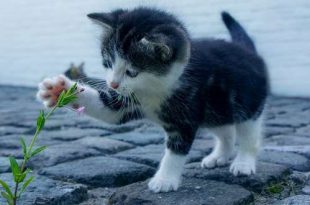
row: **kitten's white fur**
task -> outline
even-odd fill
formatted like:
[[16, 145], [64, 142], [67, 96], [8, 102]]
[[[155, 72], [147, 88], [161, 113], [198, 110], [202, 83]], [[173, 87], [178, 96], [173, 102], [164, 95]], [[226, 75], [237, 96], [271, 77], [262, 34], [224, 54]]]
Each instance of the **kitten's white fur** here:
[[222, 166], [226, 165], [233, 156], [236, 135], [236, 131], [235, 126], [229, 125], [213, 128], [208, 130], [214, 134], [215, 134], [215, 146], [213, 149], [212, 153], [205, 157], [202, 161], [201, 166], [204, 168], [212, 168], [216, 166]]
[[238, 152], [236, 157], [233, 161], [230, 167], [230, 171], [235, 175], [242, 174], [248, 175], [256, 173], [256, 156], [258, 152], [261, 145], [262, 135], [262, 129], [263, 115], [258, 118], [259, 119], [253, 120], [249, 120], [240, 124], [237, 124], [236, 127], [238, 139]]
[[119, 56], [117, 52], [114, 53], [115, 59], [115, 61], [113, 65], [113, 69], [108, 69], [106, 73], [107, 73], [105, 79], [108, 85], [110, 86], [111, 82], [115, 82], [116, 83], [121, 84], [125, 76], [126, 69], [129, 67], [131, 67], [126, 61]]
[[174, 153], [170, 150], [166, 148], [165, 153], [163, 158], [161, 161], [159, 169], [156, 173], [154, 177], [152, 178], [148, 184], [149, 189], [157, 193], [158, 192], [167, 192], [172, 190], [176, 191], [178, 188], [181, 182], [181, 178], [183, 167], [186, 161], [186, 156], [184, 155], [179, 155]]
[[201, 162], [201, 166], [205, 168], [212, 168], [216, 166], [221, 166], [226, 165], [233, 156], [234, 152], [235, 140], [236, 135], [238, 144], [237, 149], [237, 155], [233, 161], [230, 167], [230, 172], [236, 176], [242, 174], [248, 175], [256, 173], [256, 156], [259, 150], [261, 142], [262, 136], [262, 116], [255, 120], [249, 120], [240, 124], [230, 125], [210, 129], [210, 131], [214, 133], [216, 137], [216, 143], [212, 153], [205, 157]]

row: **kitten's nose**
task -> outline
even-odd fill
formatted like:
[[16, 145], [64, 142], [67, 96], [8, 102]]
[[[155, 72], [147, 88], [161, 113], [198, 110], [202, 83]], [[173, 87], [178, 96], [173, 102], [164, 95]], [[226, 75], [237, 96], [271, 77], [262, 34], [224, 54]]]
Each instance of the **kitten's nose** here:
[[110, 85], [113, 89], [117, 89], [119, 87], [119, 83], [113, 82], [111, 82]]

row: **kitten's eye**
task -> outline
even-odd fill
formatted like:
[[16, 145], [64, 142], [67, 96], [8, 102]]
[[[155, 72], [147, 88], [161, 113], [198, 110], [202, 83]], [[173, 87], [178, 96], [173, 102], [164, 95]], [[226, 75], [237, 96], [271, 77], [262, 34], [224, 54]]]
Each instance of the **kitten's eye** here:
[[112, 68], [112, 62], [109, 60], [103, 60], [103, 66], [107, 68]]
[[136, 77], [138, 74], [138, 72], [136, 71], [126, 70], [126, 75], [132, 78]]

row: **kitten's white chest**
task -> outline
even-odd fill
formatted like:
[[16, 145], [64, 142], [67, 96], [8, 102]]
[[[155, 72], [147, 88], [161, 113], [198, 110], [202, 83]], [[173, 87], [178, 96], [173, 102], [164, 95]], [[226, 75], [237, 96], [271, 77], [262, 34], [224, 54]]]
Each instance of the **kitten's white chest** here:
[[[147, 118], [156, 122], [160, 123], [160, 120], [158, 119], [158, 115], [161, 111], [161, 106], [177, 89], [180, 85], [178, 81], [179, 78], [183, 72], [184, 68], [184, 65], [177, 63], [175, 63], [170, 70], [170, 72], [164, 75], [160, 76], [155, 76], [151, 74], [143, 74], [143, 78], [141, 75], [139, 86], [135, 87], [139, 89], [133, 89], [141, 105], [144, 114]], [[141, 89], [141, 84], [143, 86]]]

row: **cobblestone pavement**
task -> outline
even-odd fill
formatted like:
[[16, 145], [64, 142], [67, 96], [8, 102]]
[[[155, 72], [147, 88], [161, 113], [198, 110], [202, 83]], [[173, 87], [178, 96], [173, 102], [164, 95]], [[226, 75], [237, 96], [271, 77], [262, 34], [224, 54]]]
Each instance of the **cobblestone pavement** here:
[[[248, 177], [234, 177], [228, 171], [228, 167], [217, 168], [209, 170], [200, 168], [199, 161], [212, 150], [213, 140], [208, 136], [198, 135], [191, 152], [184, 173], [184, 180], [181, 188], [177, 192], [154, 194], [147, 190], [147, 181], [154, 174], [164, 150], [163, 143], [163, 131], [149, 122], [138, 121], [119, 126], [108, 125], [66, 110], [60, 110], [47, 122], [46, 127], [39, 138], [39, 145], [48, 145], [48, 149], [30, 162], [28, 166], [33, 169], [36, 179], [23, 196], [19, 204], [62, 205], [75, 205], [128, 204], [133, 205], [140, 204], [145, 205], [158, 204], [195, 205], [210, 204], [214, 205], [237, 204], [310, 204], [310, 148], [310, 100], [298, 98], [270, 97], [266, 115], [264, 148], [259, 156], [258, 170], [256, 175]], [[0, 178], [5, 181], [11, 181], [7, 156], [13, 155], [21, 159], [21, 148], [19, 144], [19, 139], [22, 134], [28, 143], [35, 129], [35, 120], [41, 105], [34, 100], [35, 89], [1, 86], [0, 94]], [[0, 198], [0, 205], [5, 203]]]

